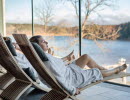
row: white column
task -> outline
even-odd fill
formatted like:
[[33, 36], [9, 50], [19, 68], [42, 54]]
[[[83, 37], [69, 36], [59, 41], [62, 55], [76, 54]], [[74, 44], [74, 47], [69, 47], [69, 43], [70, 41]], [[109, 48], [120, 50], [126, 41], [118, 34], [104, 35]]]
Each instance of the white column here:
[[5, 0], [0, 0], [0, 34], [1, 32], [3, 36], [6, 36], [6, 29], [5, 16]]
[[[122, 81], [124, 84], [127, 84], [127, 80], [125, 76], [124, 78], [123, 76]], [[125, 72], [126, 74], [126, 69], [122, 72]]]

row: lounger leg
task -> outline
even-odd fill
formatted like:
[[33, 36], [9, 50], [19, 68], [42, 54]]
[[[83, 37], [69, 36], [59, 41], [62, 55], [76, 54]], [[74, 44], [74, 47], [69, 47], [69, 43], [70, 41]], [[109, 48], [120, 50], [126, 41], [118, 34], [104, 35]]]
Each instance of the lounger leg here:
[[32, 86], [30, 85], [32, 84], [28, 83], [22, 81], [16, 80], [6, 88], [0, 95], [0, 97], [1, 97], [5, 100], [18, 100], [21, 95], [29, 88]]
[[67, 96], [68, 95], [62, 94], [61, 93], [54, 90], [51, 90], [51, 91], [42, 97], [41, 100], [64, 100]]
[[10, 85], [11, 83], [15, 81], [15, 77], [14, 77], [9, 73], [7, 73], [3, 75], [0, 77], [0, 89], [4, 89]]

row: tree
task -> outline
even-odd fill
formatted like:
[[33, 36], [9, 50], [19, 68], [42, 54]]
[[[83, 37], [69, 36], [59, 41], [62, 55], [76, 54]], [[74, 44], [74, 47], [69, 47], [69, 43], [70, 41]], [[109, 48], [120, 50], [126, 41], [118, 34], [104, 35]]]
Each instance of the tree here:
[[120, 28], [121, 26], [121, 29], [119, 33], [120, 33], [121, 37], [118, 39], [130, 40], [130, 22], [126, 23], [124, 23], [119, 25]]
[[35, 14], [43, 25], [44, 25], [44, 31], [46, 34], [47, 30], [47, 26], [51, 21], [52, 23], [54, 12], [53, 14], [54, 5], [53, 0], [41, 0], [40, 5], [39, 3], [38, 7], [35, 8]]
[[[82, 19], [82, 34], [86, 34], [86, 35], [89, 33], [85, 33], [86, 28], [87, 26], [86, 27], [88, 20], [89, 16], [93, 13], [98, 14], [99, 16], [98, 11], [104, 10], [106, 6], [107, 7], [112, 7], [114, 5], [113, 1], [115, 0], [81, 0], [82, 6], [82, 8], [81, 8], [83, 12], [82, 15], [85, 17], [83, 18]], [[75, 12], [77, 16], [78, 17], [79, 17], [78, 8], [78, 6], [79, 0], [67, 0], [71, 2], [75, 10]], [[115, 34], [121, 29], [117, 29], [117, 31], [113, 30], [112, 33]], [[92, 36], [92, 32], [94, 35], [95, 30], [90, 30], [92, 31], [91, 34]], [[104, 34], [106, 35], [106, 33], [102, 33], [100, 32], [101, 35], [99, 35], [97, 36], [102, 36], [102, 34]], [[107, 31], [103, 31], [108, 33], [110, 32]], [[114, 37], [116, 36], [114, 35], [113, 35]], [[102, 27], [97, 27], [100, 28]], [[101, 37], [96, 37], [99, 38]], [[118, 37], [117, 35], [116, 37]]]
[[85, 31], [86, 34], [83, 35], [84, 38], [95, 40], [113, 40], [117, 39], [120, 35], [117, 33], [120, 31], [121, 27], [111, 26], [113, 25], [108, 26], [110, 25], [104, 25], [106, 26], [94, 24], [92, 25], [87, 25], [87, 26], [84, 31]]

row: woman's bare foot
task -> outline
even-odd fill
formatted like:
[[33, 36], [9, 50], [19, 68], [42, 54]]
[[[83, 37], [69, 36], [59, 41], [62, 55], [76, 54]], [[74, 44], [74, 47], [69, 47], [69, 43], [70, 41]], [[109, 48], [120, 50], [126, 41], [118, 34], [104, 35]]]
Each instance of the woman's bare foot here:
[[109, 76], [115, 74], [116, 74], [126, 69], [128, 67], [126, 66], [128, 65], [124, 64], [121, 66], [117, 67], [113, 69], [107, 70], [101, 70], [101, 72], [104, 78], [105, 77]]
[[123, 65], [116, 68], [117, 72], [115, 73], [117, 74], [122, 71], [126, 69], [127, 67], [126, 63], [125, 65], [124, 63]]

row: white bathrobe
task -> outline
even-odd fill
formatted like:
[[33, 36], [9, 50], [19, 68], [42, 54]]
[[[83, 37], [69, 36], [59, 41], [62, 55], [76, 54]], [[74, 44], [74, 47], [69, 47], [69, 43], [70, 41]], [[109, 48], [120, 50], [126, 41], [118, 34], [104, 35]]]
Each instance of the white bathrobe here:
[[85, 70], [76, 65], [74, 61], [72, 64], [66, 65], [65, 64], [62, 59], [58, 58], [55, 57], [47, 53], [48, 54], [46, 54], [49, 60], [49, 61], [44, 62], [44, 63], [54, 75], [55, 77], [62, 86], [73, 95], [74, 93], [75, 95], [76, 89], [77, 88], [81, 88], [93, 82], [95, 82], [99, 80], [102, 80], [103, 78], [103, 77], [99, 69], [96, 68], [90, 69]]
[[[17, 62], [20, 66], [22, 68], [30, 68], [31, 70], [34, 74], [34, 75], [37, 79], [41, 79], [41, 78], [37, 72], [33, 67], [25, 56], [22, 52], [16, 52], [17, 54], [17, 56], [14, 56]], [[42, 81], [38, 80], [40, 86], [42, 86], [42, 87], [47, 89], [50, 90], [50, 87], [45, 81], [41, 82]]]
[[[46, 54], [49, 60], [50, 61], [45, 61], [44, 63], [48, 69], [52, 72], [54, 76], [61, 85], [64, 88], [72, 95], [74, 95], [76, 92], [76, 88], [81, 88], [89, 84], [98, 80], [102, 80], [103, 78], [101, 73], [99, 69], [96, 68], [85, 70], [82, 69], [73, 62], [72, 64], [66, 65], [65, 64], [62, 59], [54, 57], [51, 55], [47, 53], [48, 54]], [[43, 84], [41, 84], [41, 86], [45, 86], [45, 83], [47, 86], [47, 83], [38, 75], [36, 71], [29, 62], [23, 54], [17, 52], [17, 56], [15, 57], [18, 62], [18, 63], [22, 68], [26, 68], [30, 67], [34, 72], [36, 77], [39, 77]]]

